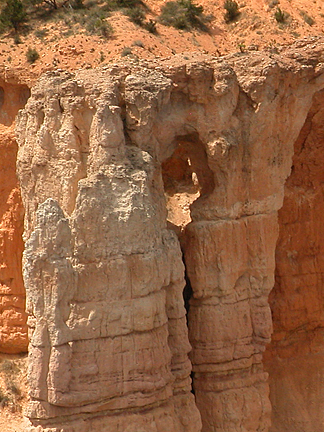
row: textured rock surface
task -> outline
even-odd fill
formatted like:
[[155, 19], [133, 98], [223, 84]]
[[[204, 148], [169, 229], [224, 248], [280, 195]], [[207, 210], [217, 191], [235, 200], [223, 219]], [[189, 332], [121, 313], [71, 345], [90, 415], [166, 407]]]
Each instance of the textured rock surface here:
[[322, 91], [315, 94], [306, 121], [295, 144], [292, 173], [286, 183], [284, 204], [279, 213], [280, 234], [276, 252], [276, 283], [270, 297], [270, 304], [273, 312], [274, 326], [273, 340], [266, 357], [266, 362], [270, 375], [270, 384], [275, 408], [273, 418], [273, 426], [271, 430], [280, 432], [293, 430], [307, 432], [315, 431], [324, 432], [323, 398], [324, 370], [323, 366], [324, 318], [323, 296], [324, 243], [323, 220], [324, 209], [323, 192], [323, 178], [324, 138], [323, 109], [324, 95]]
[[[323, 43], [318, 39], [315, 43], [301, 43], [283, 55], [268, 57], [263, 53], [230, 57], [225, 61], [202, 56], [190, 59], [173, 58], [155, 65], [147, 63], [111, 66], [99, 71], [81, 71], [76, 74], [56, 73], [44, 75], [34, 88], [25, 110], [19, 116], [17, 131], [19, 144], [18, 171], [26, 213], [24, 269], [30, 332], [30, 431], [72, 432], [77, 431], [200, 431], [200, 418], [190, 391], [190, 357], [194, 375], [193, 384], [204, 432], [266, 432], [271, 424], [267, 377], [262, 365], [262, 354], [271, 337], [272, 325], [268, 297], [274, 283], [275, 249], [278, 233], [277, 213], [284, 200], [284, 183], [290, 172], [295, 143], [313, 103], [313, 95], [324, 88], [322, 57]], [[177, 196], [182, 203], [179, 227], [168, 230], [164, 188], [168, 199]], [[187, 291], [193, 290], [189, 313], [189, 346], [182, 294], [185, 282], [180, 245], [174, 231], [179, 233], [188, 276]], [[191, 206], [189, 215], [188, 204], [201, 195]], [[178, 218], [173, 216], [169, 219], [174, 225]], [[188, 217], [193, 221], [183, 229]]]
[[[24, 257], [24, 269], [30, 329], [30, 363], [29, 380], [31, 400], [28, 414], [37, 430], [37, 424], [57, 427], [64, 415], [64, 430], [91, 431], [136, 430], [151, 431], [200, 431], [200, 417], [191, 392], [189, 345], [183, 301], [184, 271], [179, 243], [174, 233], [166, 229], [166, 215], [162, 181], [159, 166], [150, 154], [131, 144], [126, 145], [116, 83], [111, 73], [91, 74], [82, 78], [82, 84], [69, 75], [45, 76], [34, 90], [33, 96], [19, 121], [20, 139], [19, 170], [26, 211], [26, 247]], [[166, 78], [160, 84], [171, 86]], [[97, 418], [100, 411], [103, 418]]]
[[16, 165], [17, 145], [14, 132], [13, 122], [18, 110], [24, 106], [29, 95], [29, 89], [24, 85], [11, 84], [0, 79], [0, 193], [1, 197], [0, 204], [0, 352], [9, 353], [27, 352], [27, 332], [25, 308], [25, 292], [23, 284], [21, 260], [23, 248], [22, 236], [23, 228], [23, 209], [15, 169]]

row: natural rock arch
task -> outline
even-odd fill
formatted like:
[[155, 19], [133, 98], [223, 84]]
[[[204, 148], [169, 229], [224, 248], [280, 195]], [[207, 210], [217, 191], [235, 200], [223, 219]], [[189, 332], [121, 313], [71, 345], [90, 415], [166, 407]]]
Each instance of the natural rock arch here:
[[198, 133], [194, 132], [193, 133], [175, 138], [176, 143], [176, 147], [171, 156], [162, 162], [162, 175], [167, 204], [168, 216], [168, 221], [175, 226], [179, 228], [177, 231], [179, 235], [186, 225], [191, 221], [190, 210], [192, 204], [198, 199], [202, 199], [212, 193], [215, 186], [213, 173], [209, 167], [205, 147], [199, 138]]

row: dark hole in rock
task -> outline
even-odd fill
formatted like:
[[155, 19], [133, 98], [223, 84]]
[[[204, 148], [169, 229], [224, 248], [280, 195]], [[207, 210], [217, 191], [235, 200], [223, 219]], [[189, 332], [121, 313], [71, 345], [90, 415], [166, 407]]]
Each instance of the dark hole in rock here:
[[162, 163], [162, 174], [167, 204], [168, 220], [172, 229], [178, 227], [177, 235], [182, 231], [187, 224], [191, 222], [190, 209], [191, 204], [198, 199], [203, 196], [209, 195], [215, 187], [213, 174], [208, 165], [206, 152], [203, 144], [197, 132], [188, 135], [175, 137], [176, 147], [172, 155]]

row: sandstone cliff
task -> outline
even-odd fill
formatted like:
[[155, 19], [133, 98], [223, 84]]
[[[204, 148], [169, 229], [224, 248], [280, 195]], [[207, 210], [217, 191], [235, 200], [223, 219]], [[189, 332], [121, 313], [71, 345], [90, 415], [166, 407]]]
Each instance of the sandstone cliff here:
[[266, 357], [266, 362], [270, 375], [270, 383], [274, 409], [273, 431], [282, 431], [300, 430], [304, 432], [311, 432], [315, 430], [323, 430], [324, 421], [323, 410], [323, 385], [324, 381], [323, 356], [323, 227], [323, 143], [323, 90], [314, 95], [306, 120], [295, 143], [292, 171], [285, 185], [285, 197], [282, 209], [279, 212], [280, 233], [276, 251], [276, 283], [269, 300], [273, 315], [275, 332]]
[[25, 308], [25, 291], [22, 278], [21, 257], [23, 250], [22, 234], [23, 230], [23, 210], [19, 188], [16, 175], [17, 144], [15, 138], [13, 123], [18, 110], [24, 106], [30, 94], [28, 87], [23, 84], [11, 83], [9, 77], [2, 77], [0, 81], [0, 190], [1, 197], [0, 204], [0, 352], [14, 353], [27, 351], [27, 332]]
[[[281, 387], [281, 358], [294, 357], [294, 361], [311, 353], [314, 362], [321, 354], [321, 312], [301, 289], [307, 274], [315, 275], [308, 283], [315, 299], [320, 299], [320, 239], [311, 223], [305, 244], [299, 241], [308, 220], [317, 221], [320, 216], [321, 182], [316, 166], [321, 149], [314, 150], [313, 142], [321, 139], [321, 99], [324, 86], [323, 41], [317, 38], [310, 42], [302, 42], [279, 55], [259, 53], [216, 59], [205, 56], [179, 57], [159, 62], [119, 64], [94, 71], [46, 73], [32, 89], [32, 95], [17, 119], [18, 173], [25, 212], [24, 282], [26, 287], [29, 337], [30, 431], [66, 432], [87, 431], [261, 432], [269, 430], [271, 410], [267, 375], [263, 367], [263, 353], [271, 338], [272, 324], [268, 296], [274, 284], [276, 243], [278, 236], [276, 286], [271, 298], [275, 326], [274, 341], [266, 355], [273, 390], [274, 430], [304, 430], [297, 416], [301, 401], [285, 404]], [[297, 374], [290, 374], [286, 390], [299, 388], [301, 400], [306, 397]], [[193, 294], [188, 303], [188, 332], [182, 291]], [[314, 383], [316, 372], [305, 378]], [[191, 393], [191, 367], [195, 397]], [[288, 429], [282, 419], [291, 418]], [[285, 187], [293, 163], [295, 168]], [[321, 389], [316, 390], [316, 398], [321, 398]], [[299, 350], [300, 337], [306, 341]]]

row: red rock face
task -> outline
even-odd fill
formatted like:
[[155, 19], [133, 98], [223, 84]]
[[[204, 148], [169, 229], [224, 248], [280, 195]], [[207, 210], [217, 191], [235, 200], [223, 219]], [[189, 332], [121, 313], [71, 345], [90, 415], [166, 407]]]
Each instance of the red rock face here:
[[21, 262], [24, 245], [22, 239], [24, 213], [16, 173], [16, 167], [17, 145], [14, 133], [13, 122], [18, 110], [24, 106], [29, 94], [28, 87], [21, 85], [6, 84], [0, 81], [0, 208], [0, 351], [6, 353], [18, 353], [27, 351], [27, 332], [25, 306], [25, 293], [22, 276], [22, 267]]
[[292, 172], [285, 185], [285, 197], [283, 207], [279, 212], [280, 233], [276, 251], [276, 283], [269, 299], [273, 315], [274, 332], [271, 344], [266, 355], [266, 362], [270, 375], [271, 395], [274, 411], [272, 431], [282, 431], [301, 430], [307, 432], [324, 430], [324, 392], [323, 388], [324, 378], [324, 328], [324, 287], [323, 283], [324, 259], [324, 197], [323, 193], [324, 177], [323, 165], [324, 161], [324, 92], [319, 92], [314, 97], [313, 102], [305, 123], [295, 144]]
[[25, 352], [27, 348], [26, 316], [24, 311], [25, 305], [25, 296], [22, 275], [21, 260], [23, 248], [22, 236], [23, 226], [23, 211], [20, 194], [15, 173], [15, 167], [17, 148], [12, 129], [10, 134], [7, 129], [2, 131], [0, 147], [1, 161], [0, 173], [1, 195], [2, 199], [0, 209], [0, 254], [0, 348], [1, 352], [11, 353], [18, 352]]

